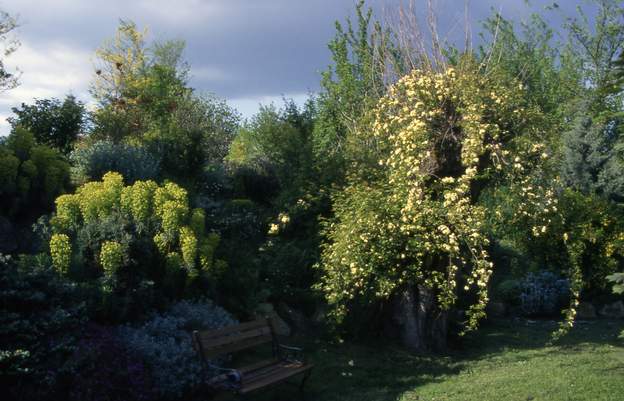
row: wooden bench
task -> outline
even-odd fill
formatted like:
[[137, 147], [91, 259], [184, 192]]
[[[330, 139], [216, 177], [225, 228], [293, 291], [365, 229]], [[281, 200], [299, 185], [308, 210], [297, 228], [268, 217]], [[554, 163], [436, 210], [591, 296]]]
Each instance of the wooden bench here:
[[[305, 383], [311, 372], [313, 365], [306, 363], [301, 348], [286, 346], [278, 342], [273, 322], [269, 317], [241, 324], [210, 331], [193, 331], [193, 344], [201, 359], [206, 369], [218, 373], [207, 381], [212, 388], [224, 390], [229, 389], [240, 395], [244, 395], [254, 391], [285, 380], [298, 375], [304, 375], [299, 387], [302, 392]], [[236, 369], [225, 368], [212, 364], [210, 360], [222, 355], [241, 351], [271, 342], [272, 350], [272, 358]]]

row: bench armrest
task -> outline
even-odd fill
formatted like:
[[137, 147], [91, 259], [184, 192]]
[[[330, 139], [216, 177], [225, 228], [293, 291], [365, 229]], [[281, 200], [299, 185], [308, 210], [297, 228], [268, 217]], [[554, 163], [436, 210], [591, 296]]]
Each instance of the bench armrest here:
[[277, 349], [277, 354], [280, 359], [291, 362], [296, 362], [305, 363], [305, 356], [303, 352], [303, 348], [284, 345], [279, 343]]
[[232, 373], [237, 371], [236, 369], [223, 367], [208, 362], [206, 365], [209, 369], [219, 372]]
[[239, 388], [241, 385], [243, 380], [243, 376], [241, 372], [235, 369], [221, 367], [208, 362], [206, 365], [207, 368], [213, 371], [217, 374], [208, 379], [207, 383], [210, 387], [231, 390]]

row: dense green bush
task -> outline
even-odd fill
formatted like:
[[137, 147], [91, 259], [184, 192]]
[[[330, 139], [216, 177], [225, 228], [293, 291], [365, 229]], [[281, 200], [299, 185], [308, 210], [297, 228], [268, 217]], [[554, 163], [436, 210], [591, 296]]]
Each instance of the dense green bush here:
[[235, 166], [247, 166], [256, 171], [270, 171], [275, 175], [281, 192], [287, 195], [292, 192], [298, 193], [312, 173], [312, 153], [311, 132], [313, 113], [310, 102], [302, 112], [292, 101], [286, 103], [282, 109], [278, 109], [273, 106], [262, 107], [259, 112], [246, 126], [241, 129], [235, 138], [228, 156], [228, 161]]
[[55, 198], [69, 188], [69, 165], [58, 151], [45, 145], [37, 144], [33, 135], [28, 131], [18, 126], [13, 132], [0, 143], [0, 215], [4, 215], [17, 218], [35, 218], [42, 213], [48, 212]]
[[[550, 200], [535, 189], [540, 185], [544, 185], [545, 176], [536, 173], [533, 177], [539, 177], [534, 182], [526, 183], [518, 186], [519, 191], [502, 185], [498, 187], [496, 197], [485, 201], [493, 210], [492, 216], [499, 215], [498, 221], [502, 224], [495, 224], [491, 235], [500, 240], [504, 240], [514, 248], [515, 252], [510, 258], [510, 264], [515, 275], [520, 276], [525, 272], [547, 266], [551, 270], [571, 279], [571, 266], [577, 266], [575, 281], [582, 280], [583, 298], [588, 299], [603, 295], [610, 291], [605, 277], [622, 269], [624, 258], [624, 230], [621, 207], [608, 200], [594, 194], [584, 194], [579, 191], [563, 187], [556, 181], [550, 185], [553, 196]], [[525, 210], [521, 213], [517, 213], [519, 206], [528, 195], [542, 205], [541, 210]], [[539, 217], [540, 213], [547, 219], [541, 222]]]
[[53, 269], [49, 268], [44, 261], [38, 262], [31, 257], [17, 263], [8, 257], [0, 255], [0, 386], [3, 390], [3, 396], [8, 399], [31, 400], [56, 399], [55, 395], [62, 390], [61, 368], [74, 350], [86, 318], [84, 303], [74, 285], [59, 279]]
[[97, 141], [80, 146], [70, 154], [72, 178], [78, 185], [86, 182], [100, 180], [108, 171], [114, 171], [122, 174], [127, 183], [131, 184], [138, 180], [157, 180], [159, 176], [160, 161], [142, 147], [108, 141]]
[[99, 105], [93, 114], [94, 125], [92, 135], [98, 139], [109, 139], [117, 142], [126, 141], [146, 147], [160, 164], [160, 171], [163, 177], [183, 184], [193, 191], [202, 184], [202, 171], [205, 167], [221, 164], [228, 151], [231, 142], [239, 124], [240, 115], [222, 100], [210, 95], [201, 95], [194, 92], [188, 85], [190, 67], [183, 59], [184, 41], [174, 40], [146, 44], [146, 31], [140, 30], [132, 21], [121, 21], [114, 38], [105, 42], [96, 52], [98, 68], [92, 92]]
[[266, 209], [248, 199], [233, 199], [228, 201], [214, 202], [206, 208], [210, 228], [218, 232], [222, 238], [219, 248], [219, 256], [228, 261], [228, 269], [224, 272], [214, 301], [240, 316], [248, 316], [257, 303], [266, 300], [266, 295], [263, 290], [266, 283], [260, 279], [260, 260], [258, 251], [266, 237]]
[[215, 167], [221, 165], [228, 152], [232, 141], [239, 126], [240, 115], [224, 101], [213, 95], [204, 95], [191, 94], [176, 99], [176, 108], [170, 115], [171, 121], [165, 126], [160, 127], [147, 133], [143, 138], [145, 142], [150, 143], [154, 142], [159, 148], [163, 163], [163, 168], [171, 174], [171, 178], [189, 178], [184, 175], [201, 176], [199, 172], [205, 167]]
[[84, 103], [77, 101], [73, 95], [67, 95], [63, 101], [55, 98], [47, 99], [36, 99], [33, 105], [22, 103], [20, 108], [15, 107], [11, 109], [16, 116], [6, 119], [14, 129], [20, 126], [32, 132], [37, 142], [54, 148], [67, 155], [71, 151], [74, 143], [83, 132], [86, 124], [87, 114]]
[[522, 290], [520, 281], [515, 279], [507, 279], [503, 281], [496, 287], [495, 294], [499, 300], [504, 302], [509, 305], [514, 306], [519, 305], [520, 301], [520, 297]]
[[312, 289], [314, 284], [318, 281], [318, 270], [314, 268], [319, 259], [321, 238], [319, 234], [319, 227], [318, 216], [322, 214], [327, 206], [323, 202], [327, 200], [321, 190], [320, 194], [303, 196], [276, 216], [270, 219], [268, 223], [267, 238], [260, 250], [260, 276], [269, 296], [269, 300], [275, 303], [284, 302], [310, 313], [313, 312], [318, 303], [322, 301], [320, 294]]

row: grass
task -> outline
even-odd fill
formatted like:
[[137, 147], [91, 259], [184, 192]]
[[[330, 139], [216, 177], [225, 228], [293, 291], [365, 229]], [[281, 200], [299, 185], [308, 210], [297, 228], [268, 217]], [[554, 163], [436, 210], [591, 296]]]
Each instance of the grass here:
[[567, 337], [555, 346], [547, 346], [550, 334], [555, 329], [555, 323], [550, 321], [504, 320], [485, 325], [477, 332], [466, 337], [459, 348], [444, 356], [416, 356], [396, 345], [381, 343], [353, 344], [335, 344], [316, 341], [307, 345], [309, 359], [316, 365], [303, 397], [293, 387], [281, 385], [251, 396], [250, 400], [267, 401], [367, 401], [434, 401], [545, 400], [552, 401], [585, 400], [589, 401], [624, 400], [624, 341], [617, 337], [624, 328], [624, 321], [608, 321], [600, 320], [578, 324]]

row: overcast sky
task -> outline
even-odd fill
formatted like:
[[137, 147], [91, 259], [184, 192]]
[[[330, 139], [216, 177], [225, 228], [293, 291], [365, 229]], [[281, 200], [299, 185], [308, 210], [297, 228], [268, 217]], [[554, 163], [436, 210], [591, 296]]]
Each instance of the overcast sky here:
[[[120, 19], [134, 20], [140, 27], [149, 27], [149, 40], [182, 39], [186, 41], [185, 57], [191, 64], [192, 86], [201, 91], [208, 91], [226, 99], [246, 117], [252, 115], [261, 103], [279, 102], [282, 96], [291, 97], [300, 102], [310, 93], [318, 90], [321, 71], [330, 63], [330, 55], [326, 45], [334, 33], [334, 22], [353, 14], [355, 0], [41, 0], [0, 0], [0, 9], [18, 17], [20, 25], [17, 35], [23, 45], [5, 62], [10, 66], [18, 66], [23, 72], [19, 88], [0, 94], [0, 133], [7, 134], [6, 117], [11, 116], [10, 108], [37, 98], [62, 97], [69, 92], [89, 103], [88, 87], [93, 75], [93, 54], [103, 41], [113, 35]], [[553, 1], [533, 0], [529, 9], [523, 0], [470, 0], [470, 12], [474, 33], [478, 32], [478, 24], [494, 7], [510, 18], [522, 19]], [[456, 35], [463, 30], [464, 0], [437, 0], [443, 34]], [[380, 19], [397, 7], [401, 0], [370, 0]], [[564, 11], [572, 10], [580, 1], [563, 0]]]

